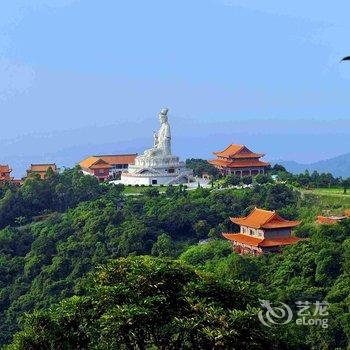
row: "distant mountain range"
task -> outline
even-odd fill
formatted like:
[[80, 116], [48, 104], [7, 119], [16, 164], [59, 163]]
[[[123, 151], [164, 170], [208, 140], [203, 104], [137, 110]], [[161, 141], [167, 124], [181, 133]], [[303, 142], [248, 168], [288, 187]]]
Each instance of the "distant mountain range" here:
[[[249, 149], [261, 153], [265, 153], [268, 160], [291, 159], [301, 163], [276, 161], [276, 163], [282, 163], [293, 172], [300, 172], [306, 169], [314, 170], [329, 171], [339, 176], [350, 176], [350, 155], [329, 159], [339, 154], [340, 150], [350, 150], [350, 120], [328, 121], [313, 121], [260, 120], [242, 121], [230, 120], [223, 122], [199, 122], [189, 117], [177, 116], [171, 118], [173, 142], [173, 152], [182, 159], [191, 158], [213, 159], [213, 152], [222, 150], [232, 143], [245, 144]], [[97, 154], [140, 153], [151, 146], [153, 142], [152, 132], [160, 127], [156, 117], [146, 119], [134, 120], [116, 120], [115, 124], [105, 125], [88, 126], [76, 129], [56, 130], [49, 132], [39, 132], [4, 138], [4, 130], [0, 134], [0, 164], [9, 164], [13, 170], [13, 176], [19, 178], [25, 175], [27, 169], [31, 163], [50, 162], [56, 162], [60, 168], [71, 167], [88, 156]], [[330, 160], [310, 164], [322, 158]], [[331, 143], [325, 143], [324, 139], [332, 139]]]
[[343, 155], [309, 164], [301, 164], [294, 161], [285, 161], [281, 160], [272, 162], [273, 163], [281, 164], [289, 171], [296, 174], [305, 172], [307, 170], [310, 172], [317, 171], [321, 173], [327, 173], [327, 172], [331, 173], [336, 177], [341, 177], [345, 178], [350, 177], [350, 153], [348, 153]]

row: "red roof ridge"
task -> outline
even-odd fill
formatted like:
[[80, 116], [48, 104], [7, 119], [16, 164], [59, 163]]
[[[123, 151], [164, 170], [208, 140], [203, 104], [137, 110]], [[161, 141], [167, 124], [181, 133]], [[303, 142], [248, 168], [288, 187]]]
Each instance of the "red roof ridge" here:
[[295, 221], [287, 220], [278, 215], [276, 211], [272, 211], [258, 208], [255, 207], [246, 217], [237, 217], [239, 218], [230, 217], [230, 220], [234, 223], [243, 226], [251, 227], [256, 228], [267, 228], [288, 227], [294, 227], [299, 225], [301, 221]]
[[222, 151], [217, 151], [212, 153], [219, 157], [237, 159], [243, 159], [248, 158], [255, 159], [263, 157], [266, 154], [262, 153], [256, 153], [251, 151], [246, 145], [240, 144], [231, 144]]
[[[272, 217], [275, 212], [276, 211], [271, 211], [264, 209], [262, 209], [255, 207], [254, 208], [246, 217], [233, 217], [231, 218], [230, 216], [230, 219], [247, 219], [252, 216], [253, 216], [255, 212], [260, 211], [258, 212], [263, 212], [270, 213]], [[263, 223], [265, 223], [271, 218], [267, 218], [265, 222]]]
[[230, 144], [230, 145], [226, 147], [223, 151], [219, 151], [213, 152], [213, 154], [218, 155], [218, 154], [222, 154], [229, 150], [229, 149], [234, 147], [235, 148], [236, 148], [234, 152], [231, 154], [236, 154], [240, 151], [246, 146], [242, 144]]

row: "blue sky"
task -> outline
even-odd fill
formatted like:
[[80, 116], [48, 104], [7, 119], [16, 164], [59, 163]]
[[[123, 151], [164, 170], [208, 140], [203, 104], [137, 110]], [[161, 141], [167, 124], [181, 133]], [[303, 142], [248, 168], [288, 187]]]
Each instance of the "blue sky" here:
[[[173, 124], [185, 124], [187, 131], [178, 126], [174, 127], [179, 138], [185, 137], [190, 129], [196, 138], [213, 139], [222, 136], [222, 142], [250, 140], [245, 135], [254, 134], [253, 146], [264, 148], [268, 136], [285, 134], [299, 144], [297, 152], [290, 152], [291, 143], [276, 145], [276, 152], [269, 146], [270, 157], [311, 161], [349, 152], [350, 78], [350, 63], [339, 64], [340, 57], [350, 54], [350, 3], [346, 1], [329, 2], [311, 1], [189, 0], [166, 1], [162, 0], [102, 0], [4, 0], [1, 5], [0, 18], [0, 111], [2, 122], [0, 141], [9, 140], [15, 145], [19, 138], [25, 138], [27, 143], [21, 148], [12, 148], [27, 156], [25, 148], [31, 148], [29, 135], [40, 135], [39, 146], [43, 149], [54, 143], [53, 152], [82, 144], [88, 139], [92, 141], [94, 128], [110, 128], [129, 121], [135, 127], [117, 131], [107, 142], [129, 140], [140, 137], [140, 125], [148, 125], [141, 130], [147, 135], [157, 126], [155, 116], [161, 106], [167, 106], [171, 108]], [[67, 143], [63, 138], [67, 130], [76, 130], [76, 137]], [[335, 140], [332, 149], [325, 149], [325, 138]], [[307, 143], [307, 137], [296, 138], [301, 134], [311, 136], [312, 146]], [[212, 147], [220, 147], [217, 138]], [[93, 140], [97, 144], [107, 140]], [[179, 153], [185, 148], [179, 145]], [[37, 136], [31, 141], [38, 143]], [[306, 126], [300, 132], [300, 125]]]

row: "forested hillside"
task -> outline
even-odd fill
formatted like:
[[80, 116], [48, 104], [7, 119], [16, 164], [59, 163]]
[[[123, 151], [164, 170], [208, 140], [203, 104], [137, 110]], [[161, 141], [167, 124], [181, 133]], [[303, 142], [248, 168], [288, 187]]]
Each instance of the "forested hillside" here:
[[[266, 343], [278, 347], [323, 349], [328, 346], [346, 348], [350, 338], [348, 304], [349, 287], [350, 227], [349, 220], [333, 226], [318, 226], [314, 224], [315, 216], [323, 204], [312, 196], [303, 196], [289, 184], [266, 183], [243, 189], [197, 189], [189, 192], [184, 186], [168, 187], [162, 194], [157, 187], [145, 188], [141, 194], [125, 196], [123, 186], [99, 184], [93, 177], [81, 175], [78, 168], [59, 175], [49, 174], [46, 180], [30, 179], [20, 188], [4, 188], [0, 202], [0, 215], [4, 219], [0, 237], [0, 326], [1, 344], [10, 343], [15, 332], [23, 328], [15, 337], [10, 349], [73, 349], [80, 348], [112, 349], [121, 344], [120, 348], [148, 348], [152, 346], [162, 349], [193, 348], [266, 348]], [[306, 240], [286, 249], [283, 254], [257, 257], [242, 257], [233, 253], [229, 244], [221, 239], [221, 232], [234, 229], [228, 217], [245, 215], [255, 206], [276, 210], [287, 219], [303, 219], [304, 223], [295, 233]], [[263, 328], [256, 317], [259, 307], [259, 298], [293, 303], [298, 300], [327, 300], [332, 303], [329, 329], [280, 325], [271, 331]], [[210, 237], [211, 243], [197, 245], [198, 241]], [[33, 315], [25, 317], [25, 313], [35, 311]], [[165, 333], [172, 335], [165, 342]], [[154, 257], [137, 258], [148, 254]]]

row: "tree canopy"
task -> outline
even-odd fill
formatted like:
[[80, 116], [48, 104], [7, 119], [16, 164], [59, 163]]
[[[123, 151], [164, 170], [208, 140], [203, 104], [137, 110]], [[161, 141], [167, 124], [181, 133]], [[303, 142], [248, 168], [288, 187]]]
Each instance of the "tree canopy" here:
[[93, 277], [91, 282], [92, 286], [86, 295], [73, 297], [64, 301], [47, 312], [36, 312], [28, 317], [23, 331], [16, 335], [13, 344], [6, 349], [20, 350], [49, 349], [147, 349], [153, 347], [159, 349], [213, 349], [228, 348], [255, 349], [278, 348], [276, 343], [271, 343], [271, 335], [258, 320], [254, 288], [247, 283], [220, 281], [210, 274], [199, 273], [189, 266], [176, 261], [156, 259], [149, 257], [129, 257], [114, 261], [101, 268]]

